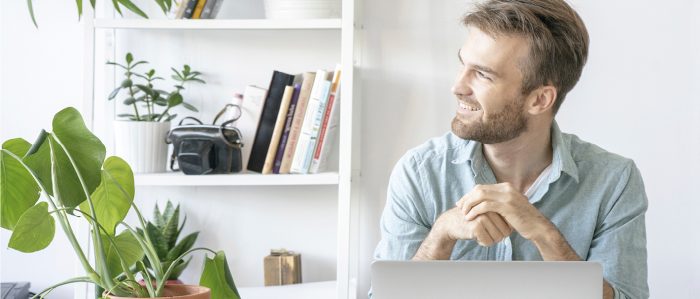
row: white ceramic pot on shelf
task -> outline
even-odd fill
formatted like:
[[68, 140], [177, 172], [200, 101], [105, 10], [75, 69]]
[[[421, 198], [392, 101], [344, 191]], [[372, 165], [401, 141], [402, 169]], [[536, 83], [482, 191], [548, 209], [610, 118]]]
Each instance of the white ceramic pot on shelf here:
[[170, 122], [123, 121], [114, 121], [115, 154], [125, 160], [131, 167], [134, 173], [157, 173], [166, 171], [168, 146], [165, 141], [170, 127]]
[[271, 19], [312, 19], [335, 18], [341, 18], [341, 0], [264, 0], [266, 18]]

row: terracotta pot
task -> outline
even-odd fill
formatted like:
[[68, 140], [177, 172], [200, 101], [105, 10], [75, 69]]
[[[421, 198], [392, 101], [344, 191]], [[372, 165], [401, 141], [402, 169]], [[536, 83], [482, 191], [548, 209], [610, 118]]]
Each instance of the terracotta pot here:
[[[192, 285], [166, 285], [164, 289], [163, 296], [157, 298], [166, 298], [189, 299], [210, 299], [210, 289], [205, 287]], [[104, 295], [108, 298], [115, 299], [139, 299], [134, 297], [120, 297], [112, 295]]]

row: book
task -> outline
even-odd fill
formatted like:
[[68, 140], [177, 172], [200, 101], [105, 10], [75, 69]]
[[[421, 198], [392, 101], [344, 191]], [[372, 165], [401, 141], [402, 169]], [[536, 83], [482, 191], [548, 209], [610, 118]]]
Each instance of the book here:
[[239, 129], [243, 145], [242, 150], [242, 169], [247, 169], [247, 164], [249, 159], [257, 128], [264, 105], [267, 92], [268, 91], [264, 88], [252, 85], [247, 85], [241, 98], [235, 98], [233, 104], [238, 104], [241, 108], [241, 116], [232, 125]]
[[280, 108], [285, 87], [293, 84], [294, 80], [294, 76], [278, 71], [274, 71], [268, 90], [259, 122], [257, 127], [255, 136], [247, 166], [248, 170], [256, 172], [262, 172], [265, 161], [270, 144], [274, 128]]
[[207, 0], [207, 1], [202, 11], [200, 18], [203, 19], [209, 19], [211, 18], [213, 9], [217, 2], [220, 2], [224, 0]]
[[320, 127], [319, 134], [310, 167], [309, 168], [309, 173], [317, 173], [325, 171], [328, 157], [331, 153], [332, 145], [335, 140], [335, 135], [337, 130], [339, 119], [339, 93], [338, 91], [340, 82], [341, 68], [339, 64], [336, 67], [331, 85], [330, 93], [324, 116]]
[[187, 3], [185, 10], [182, 17], [184, 19], [190, 19], [192, 16], [196, 7], [198, 0], [188, 0]]
[[224, 0], [216, 0], [216, 1], [213, 8], [211, 14], [207, 17], [210, 19], [215, 19], [219, 12], [223, 4]]
[[286, 86], [283, 94], [282, 99], [274, 127], [273, 132], [263, 167], [262, 174], [269, 174], [273, 173], [273, 168], [280, 141], [284, 128], [289, 106], [295, 89], [294, 86]]
[[290, 171], [292, 173], [307, 174], [309, 168], [313, 151], [315, 148], [316, 140], [318, 136], [318, 130], [325, 108], [331, 83], [327, 80], [328, 72], [319, 69], [316, 76], [302, 126], [300, 135], [296, 147]]
[[286, 174], [290, 172], [291, 165], [299, 136], [301, 132], [301, 128], [304, 118], [316, 74], [312, 72], [303, 73], [303, 79], [301, 87], [290, 130], [280, 167], [279, 174]]
[[168, 13], [168, 17], [172, 19], [177, 19], [181, 18], [182, 14], [183, 14], [188, 0], [179, 0], [173, 1], [173, 7]]
[[296, 83], [294, 86], [294, 90], [287, 114], [284, 126], [275, 158], [273, 166], [273, 173], [279, 174], [283, 157], [286, 147], [293, 119], [301, 88], [301, 83]]
[[199, 0], [194, 10], [192, 15], [192, 19], [200, 19], [201, 14], [205, 5], [208, 0]]

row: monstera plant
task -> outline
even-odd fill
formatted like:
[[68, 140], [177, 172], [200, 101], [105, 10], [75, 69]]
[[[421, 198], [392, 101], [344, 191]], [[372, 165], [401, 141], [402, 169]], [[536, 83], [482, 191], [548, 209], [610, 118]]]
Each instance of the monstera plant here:
[[[105, 158], [105, 145], [87, 129], [79, 112], [73, 108], [67, 108], [54, 115], [52, 132], [42, 131], [33, 145], [20, 138], [4, 141], [0, 154], [0, 227], [12, 231], [8, 247], [27, 253], [41, 250], [47, 247], [54, 237], [56, 222], [66, 235], [85, 272], [83, 276], [66, 280], [38, 293], [36, 297], [44, 297], [56, 287], [77, 282], [92, 283], [105, 289], [105, 298], [135, 297], [140, 298], [152, 298], [183, 294], [179, 291], [201, 290], [204, 295], [211, 290], [211, 298], [240, 298], [229, 270], [224, 252], [216, 252], [206, 248], [194, 248], [180, 254], [166, 269], [159, 259], [155, 244], [148, 234], [138, 233], [147, 229], [146, 222], [133, 202], [135, 190], [133, 174], [128, 164], [118, 157]], [[185, 257], [202, 250], [207, 255], [198, 287], [171, 289], [166, 284], [167, 279]], [[90, 230], [91, 254], [78, 241], [70, 220], [75, 218], [79, 221], [86, 221]], [[124, 222], [125, 215], [133, 209], [139, 222], [134, 226]], [[147, 269], [143, 259], [148, 261], [151, 271]], [[93, 256], [95, 260], [89, 260], [87, 256]]]

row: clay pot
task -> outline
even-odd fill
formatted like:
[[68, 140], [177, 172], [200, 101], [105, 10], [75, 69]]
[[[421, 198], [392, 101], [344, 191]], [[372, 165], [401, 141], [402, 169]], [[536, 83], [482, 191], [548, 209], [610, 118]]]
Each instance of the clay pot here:
[[[210, 289], [205, 287], [192, 285], [166, 285], [164, 289], [163, 296], [157, 298], [166, 298], [189, 299], [210, 299]], [[112, 295], [106, 295], [107, 298], [116, 299], [140, 299], [133, 297], [120, 297]]]

